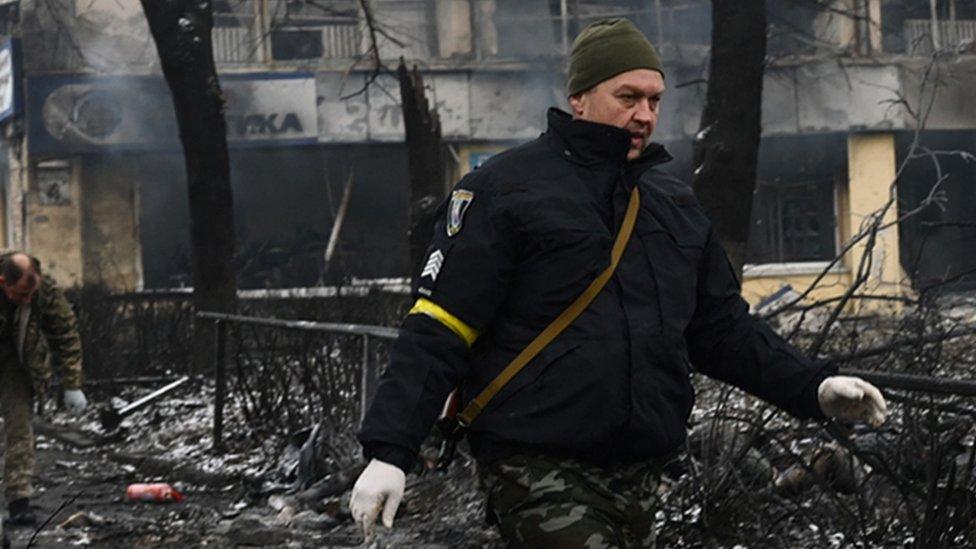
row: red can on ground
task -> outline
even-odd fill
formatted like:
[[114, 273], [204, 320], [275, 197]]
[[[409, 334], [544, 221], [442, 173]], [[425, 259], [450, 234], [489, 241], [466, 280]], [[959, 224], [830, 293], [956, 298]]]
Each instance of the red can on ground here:
[[180, 502], [185, 498], [182, 494], [167, 483], [136, 483], [128, 486], [126, 490], [125, 499], [129, 501], [173, 502]]

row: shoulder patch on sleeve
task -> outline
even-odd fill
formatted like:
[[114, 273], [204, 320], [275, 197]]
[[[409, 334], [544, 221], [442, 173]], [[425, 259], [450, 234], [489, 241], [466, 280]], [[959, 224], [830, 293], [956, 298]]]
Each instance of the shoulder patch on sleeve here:
[[459, 189], [452, 192], [450, 203], [447, 210], [446, 231], [448, 237], [453, 237], [461, 231], [464, 215], [474, 198], [474, 194], [472, 191]]

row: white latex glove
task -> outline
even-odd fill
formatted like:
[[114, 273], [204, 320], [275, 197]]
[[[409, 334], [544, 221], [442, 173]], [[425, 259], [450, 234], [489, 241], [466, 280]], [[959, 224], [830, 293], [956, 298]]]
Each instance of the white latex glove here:
[[857, 377], [843, 376], [832, 376], [825, 379], [818, 388], [818, 397], [820, 406], [825, 415], [843, 420], [864, 422], [878, 428], [885, 421], [886, 405], [884, 398], [878, 389], [869, 383]]
[[395, 515], [403, 496], [405, 488], [405, 473], [396, 466], [373, 458], [356, 481], [351, 493], [350, 510], [355, 521], [361, 525], [367, 543], [372, 540], [376, 520], [382, 507], [382, 520], [385, 527], [392, 528]]
[[67, 410], [73, 414], [79, 414], [87, 407], [87, 400], [82, 390], [78, 389], [70, 389], [64, 391], [64, 403]]

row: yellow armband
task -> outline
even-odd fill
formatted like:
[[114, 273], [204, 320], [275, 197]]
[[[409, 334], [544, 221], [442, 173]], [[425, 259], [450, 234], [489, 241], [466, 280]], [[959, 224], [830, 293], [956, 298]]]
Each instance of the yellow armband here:
[[436, 320], [452, 331], [466, 343], [470, 347], [478, 337], [478, 332], [437, 304], [425, 298], [419, 298], [411, 309], [407, 314], [424, 314]]

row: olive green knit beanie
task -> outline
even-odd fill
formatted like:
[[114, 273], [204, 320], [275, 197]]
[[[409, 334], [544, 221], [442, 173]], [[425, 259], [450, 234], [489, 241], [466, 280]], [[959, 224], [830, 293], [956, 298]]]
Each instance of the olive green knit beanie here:
[[615, 18], [595, 22], [583, 29], [573, 43], [568, 74], [567, 90], [569, 97], [587, 90], [603, 81], [630, 70], [643, 68], [657, 71], [664, 75], [661, 60], [656, 50], [636, 26], [627, 19]]

